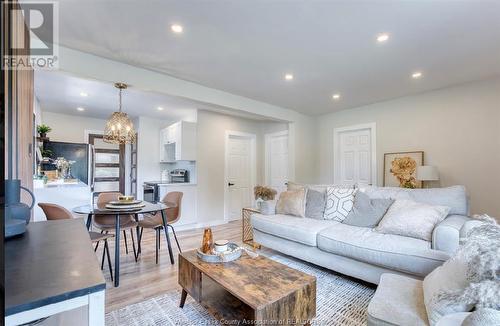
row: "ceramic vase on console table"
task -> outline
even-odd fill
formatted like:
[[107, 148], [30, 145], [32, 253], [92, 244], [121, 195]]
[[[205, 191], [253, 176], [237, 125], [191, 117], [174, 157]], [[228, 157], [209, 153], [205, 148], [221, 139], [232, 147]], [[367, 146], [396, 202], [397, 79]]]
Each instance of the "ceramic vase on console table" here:
[[205, 228], [204, 231], [201, 248], [201, 251], [206, 254], [210, 254], [213, 244], [213, 237], [211, 228]]
[[256, 203], [257, 209], [262, 213], [267, 215], [274, 214], [276, 203], [274, 200], [277, 193], [277, 191], [271, 188], [263, 186], [254, 186], [254, 192]]

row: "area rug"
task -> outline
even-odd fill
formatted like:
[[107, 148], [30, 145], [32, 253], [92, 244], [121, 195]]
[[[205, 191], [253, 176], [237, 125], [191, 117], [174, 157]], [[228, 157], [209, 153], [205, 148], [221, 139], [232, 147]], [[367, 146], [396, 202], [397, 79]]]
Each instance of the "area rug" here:
[[[317, 280], [317, 310], [316, 317], [313, 321], [312, 325], [345, 325], [349, 326], [366, 325], [367, 307], [375, 289], [365, 284], [352, 279], [290, 257], [277, 254], [265, 254], [270, 258], [293, 268], [315, 276]], [[203, 307], [194, 301], [189, 296], [183, 309], [179, 309], [180, 290], [168, 292], [164, 295], [122, 308], [106, 314], [106, 325], [110, 326], [181, 325], [226, 325], [228, 321], [221, 322], [217, 320]]]

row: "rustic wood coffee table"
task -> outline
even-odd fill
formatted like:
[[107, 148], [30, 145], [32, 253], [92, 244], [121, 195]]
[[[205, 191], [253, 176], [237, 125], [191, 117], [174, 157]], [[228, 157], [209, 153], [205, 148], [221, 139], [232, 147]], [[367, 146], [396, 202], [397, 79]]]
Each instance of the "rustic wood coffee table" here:
[[238, 260], [232, 262], [216, 264], [203, 262], [197, 258], [196, 250], [179, 253], [179, 268], [178, 281], [183, 289], [179, 306], [183, 307], [188, 293], [218, 319], [225, 323], [239, 321], [247, 324], [274, 325], [284, 325], [289, 324], [300, 325], [304, 324], [309, 325], [311, 320], [316, 315], [316, 278], [262, 256], [253, 259], [244, 253]]

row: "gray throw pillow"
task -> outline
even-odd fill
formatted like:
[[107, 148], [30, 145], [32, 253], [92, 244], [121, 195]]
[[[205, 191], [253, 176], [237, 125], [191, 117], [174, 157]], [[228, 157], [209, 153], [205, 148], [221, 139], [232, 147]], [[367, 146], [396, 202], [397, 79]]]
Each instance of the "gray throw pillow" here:
[[372, 228], [376, 227], [394, 201], [393, 199], [371, 199], [368, 195], [363, 192], [357, 192], [355, 197], [353, 209], [342, 223], [346, 224], [359, 227], [365, 227]]
[[325, 207], [326, 199], [326, 193], [309, 189], [307, 193], [306, 204], [305, 216], [309, 218], [318, 219], [323, 219]]

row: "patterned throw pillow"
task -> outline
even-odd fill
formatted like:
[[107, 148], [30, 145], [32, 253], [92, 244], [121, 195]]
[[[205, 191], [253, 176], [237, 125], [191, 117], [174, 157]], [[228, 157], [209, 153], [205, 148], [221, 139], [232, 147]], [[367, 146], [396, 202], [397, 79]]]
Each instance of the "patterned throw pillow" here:
[[348, 216], [353, 207], [354, 200], [356, 189], [331, 187], [327, 187], [327, 197], [325, 211], [324, 215], [324, 219], [329, 220], [333, 220], [341, 222]]

